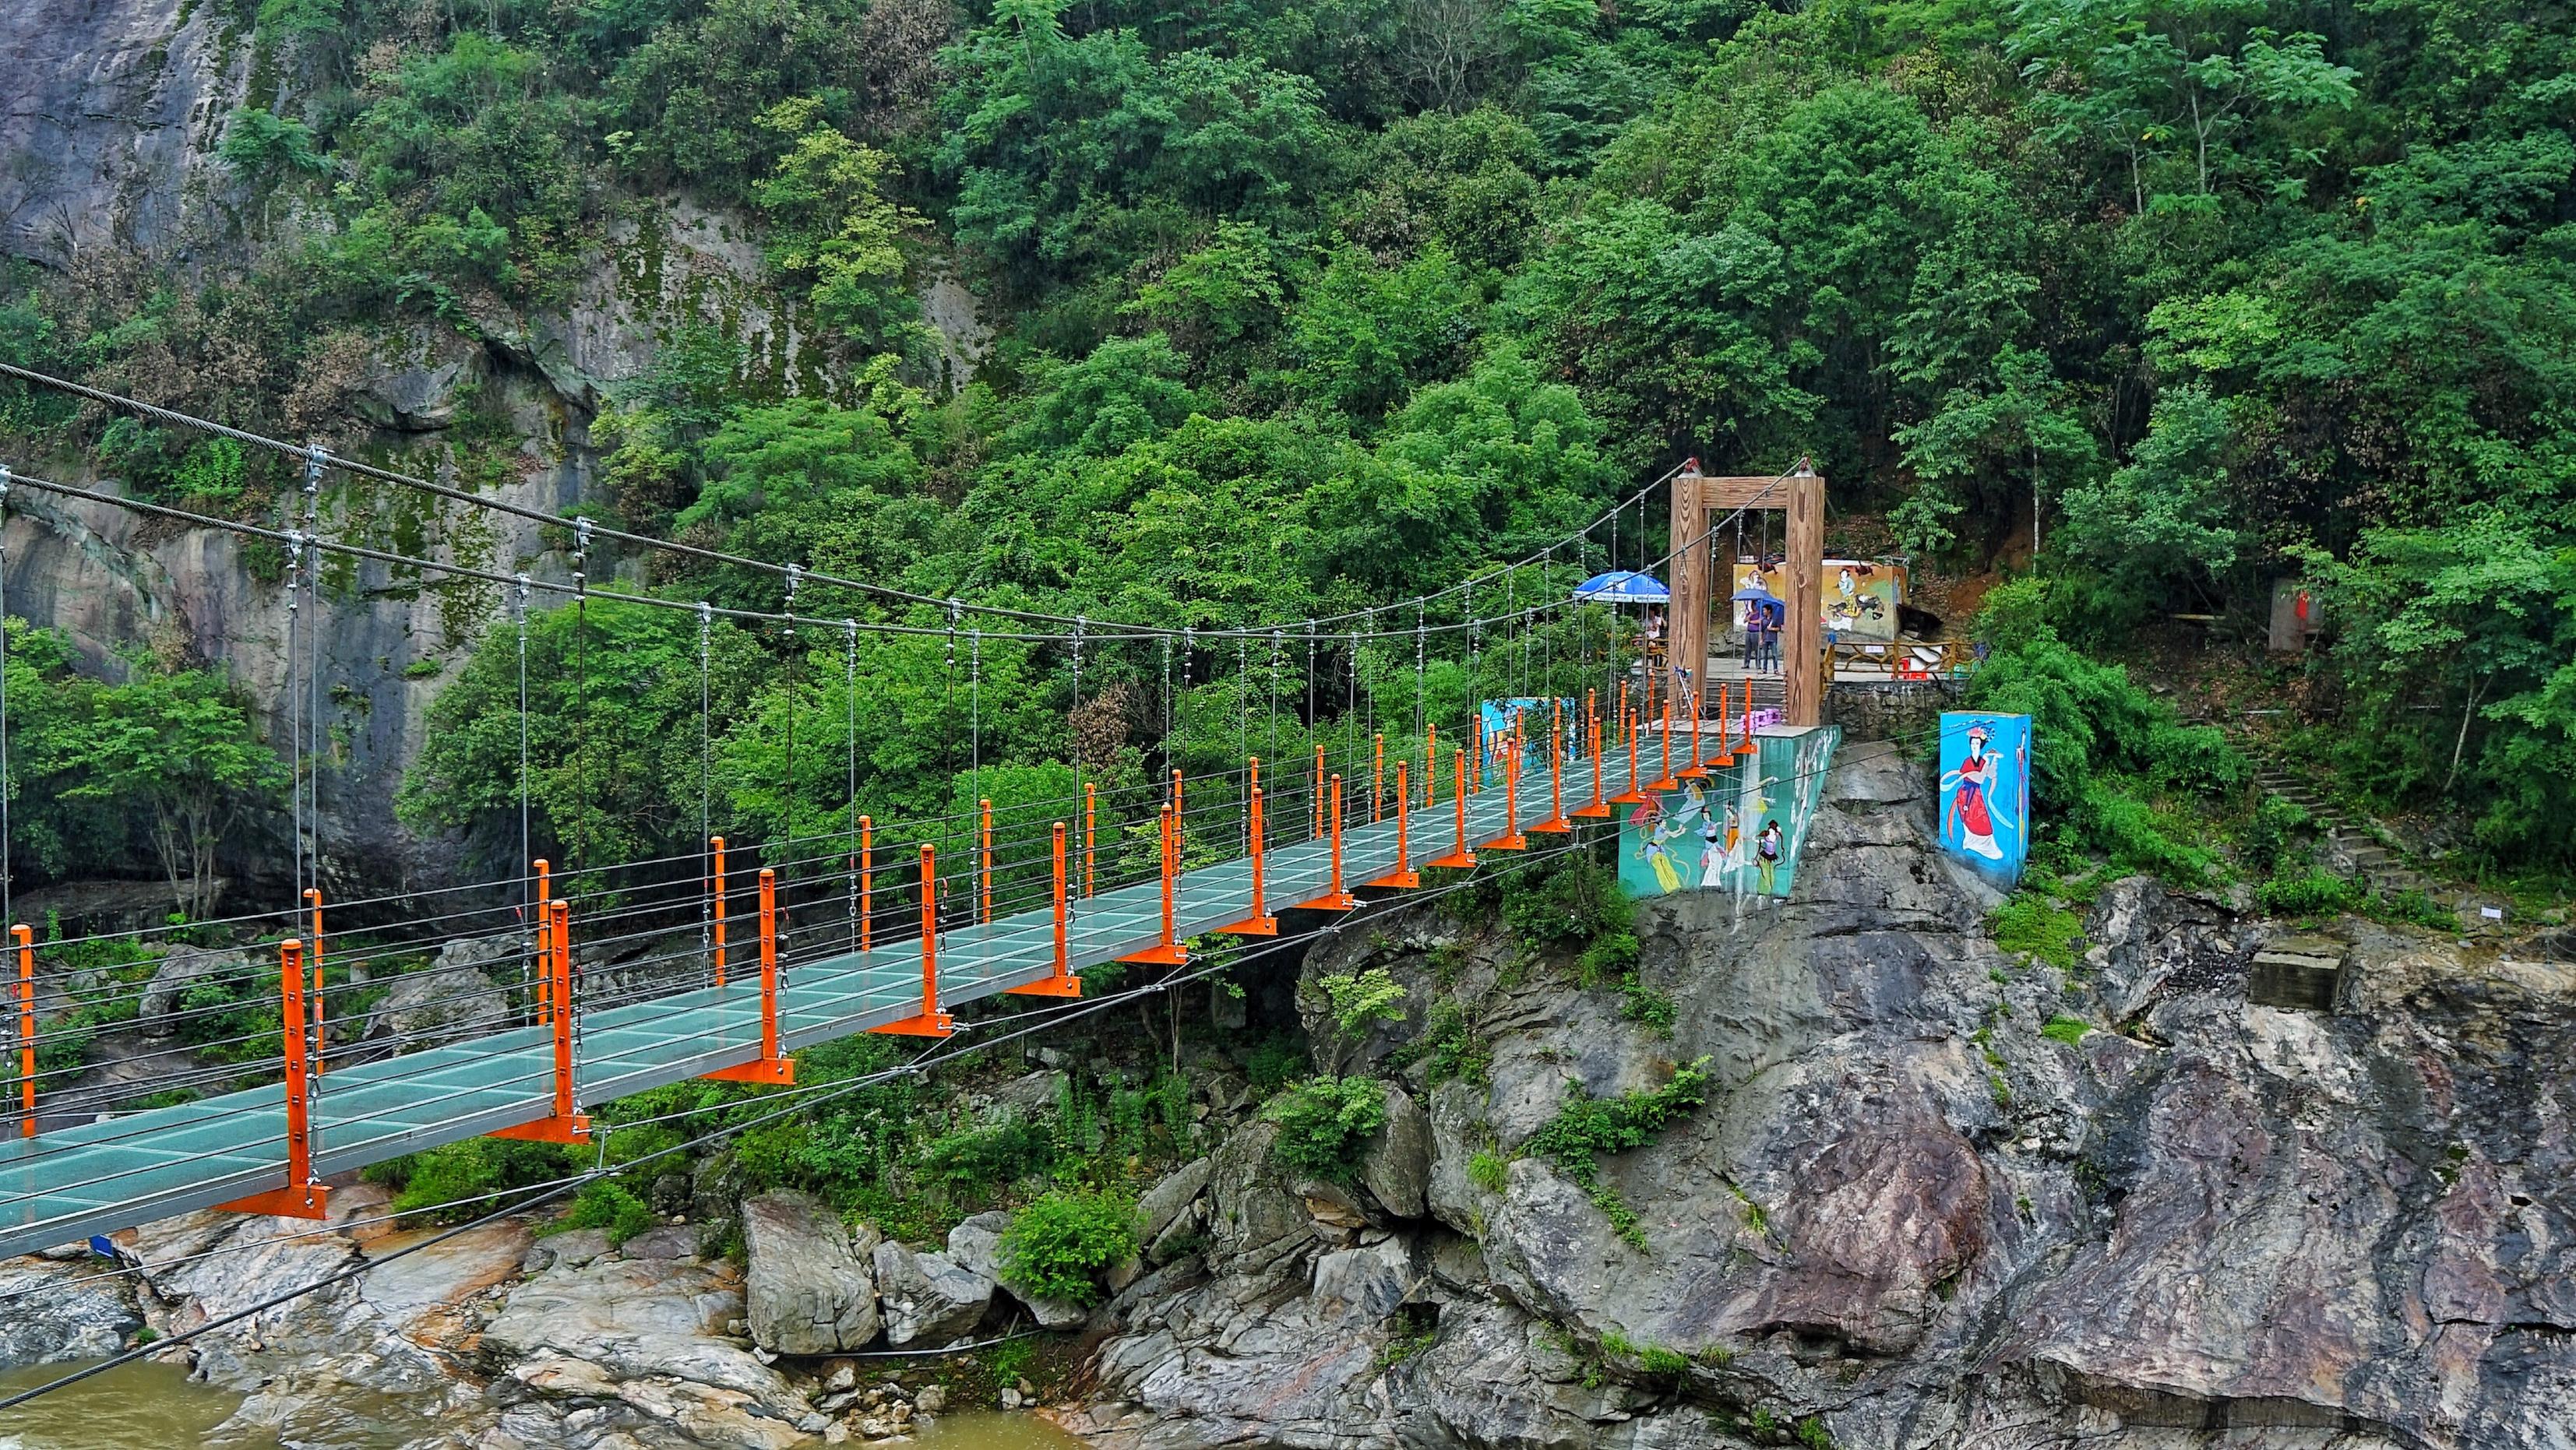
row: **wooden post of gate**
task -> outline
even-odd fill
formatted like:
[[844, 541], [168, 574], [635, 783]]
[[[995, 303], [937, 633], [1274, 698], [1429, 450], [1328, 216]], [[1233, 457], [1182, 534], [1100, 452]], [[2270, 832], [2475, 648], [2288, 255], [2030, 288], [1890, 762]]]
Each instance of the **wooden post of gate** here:
[[780, 1051], [779, 998], [775, 870], [764, 867], [758, 874], [758, 925], [760, 968], [761, 1056], [750, 1062], [726, 1067], [701, 1075], [709, 1080], [790, 1086], [794, 1080], [794, 1063]]
[[570, 992], [569, 902], [559, 900], [549, 903], [547, 932], [549, 992], [556, 1007], [552, 1019], [552, 1112], [544, 1119], [487, 1134], [494, 1138], [557, 1143], [588, 1143], [590, 1135], [590, 1120], [578, 1112], [573, 1070], [572, 1011]]
[[872, 1033], [937, 1037], [953, 1035], [953, 1019], [939, 1007], [937, 987], [937, 883], [934, 847], [926, 842], [920, 846], [921, 935], [922, 985], [921, 1010], [914, 1016], [868, 1029]]
[[18, 971], [16, 994], [18, 1006], [17, 1029], [20, 1062], [21, 1136], [30, 1139], [37, 1135], [36, 1100], [36, 1019], [34, 1003], [34, 970], [31, 927], [22, 923], [13, 925], [10, 930], [15, 942]]
[[1081, 994], [1081, 980], [1071, 974], [1069, 964], [1069, 917], [1067, 849], [1067, 825], [1062, 821], [1053, 825], [1052, 846], [1053, 973], [1049, 978], [1004, 989], [1009, 994], [1056, 998], [1078, 998]]
[[324, 1219], [329, 1189], [314, 1179], [309, 1104], [308, 1050], [309, 1042], [302, 942], [291, 937], [280, 944], [287, 1165], [285, 1187], [239, 1198], [217, 1206], [226, 1211], [313, 1220]]
[[1698, 677], [1705, 672], [1712, 595], [1708, 580], [1707, 532], [1711, 513], [1741, 509], [1778, 510], [1785, 514], [1784, 547], [1786, 569], [1783, 628], [1780, 646], [1785, 692], [1784, 722], [1795, 727], [1821, 724], [1823, 676], [1816, 665], [1822, 647], [1821, 590], [1825, 482], [1803, 458], [1792, 473], [1782, 478], [1698, 476], [1694, 462], [1676, 480], [1672, 492], [1671, 537], [1673, 549], [1669, 638], [1670, 660]]

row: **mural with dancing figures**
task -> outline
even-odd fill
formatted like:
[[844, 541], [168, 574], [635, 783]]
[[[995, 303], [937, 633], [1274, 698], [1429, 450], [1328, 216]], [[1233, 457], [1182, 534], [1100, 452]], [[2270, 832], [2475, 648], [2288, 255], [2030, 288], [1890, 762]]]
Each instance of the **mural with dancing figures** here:
[[1692, 889], [1716, 889], [1785, 899], [1791, 892], [1798, 861], [1822, 797], [1824, 780], [1840, 738], [1839, 727], [1770, 727], [1755, 736], [1753, 752], [1730, 766], [1710, 765], [1707, 779], [1682, 781], [1678, 790], [1646, 793], [1646, 803], [1627, 805], [1620, 840], [1619, 879], [1628, 896], [1645, 897]]
[[1941, 716], [1940, 755], [1939, 839], [1946, 852], [2007, 889], [2019, 881], [2028, 852], [2031, 814], [2030, 771], [2031, 718], [2025, 715], [2006, 715], [1983, 712], [1946, 712]]

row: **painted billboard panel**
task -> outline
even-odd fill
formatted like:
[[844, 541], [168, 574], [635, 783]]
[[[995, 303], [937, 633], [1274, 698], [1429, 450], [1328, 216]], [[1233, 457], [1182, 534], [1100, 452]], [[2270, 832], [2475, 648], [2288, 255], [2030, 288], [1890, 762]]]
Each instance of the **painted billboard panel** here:
[[[1906, 569], [1899, 564], [1829, 559], [1823, 561], [1821, 604], [1823, 628], [1836, 640], [1891, 642], [1897, 637], [1899, 606], [1905, 597]], [[1756, 586], [1778, 597], [1785, 597], [1787, 587], [1785, 565], [1766, 569], [1749, 561], [1734, 565], [1734, 593]], [[1751, 601], [1730, 602], [1729, 629], [1743, 630]]]
[[2029, 716], [1971, 712], [1946, 712], [1941, 716], [1939, 838], [1944, 849], [1989, 879], [2009, 888], [2019, 881], [2028, 852], [2031, 805], [2029, 762], [2032, 723]]
[[1481, 779], [1485, 788], [1501, 784], [1504, 777], [1503, 741], [1517, 726], [1526, 745], [1523, 769], [1543, 768], [1546, 738], [1553, 724], [1563, 730], [1566, 743], [1573, 741], [1577, 717], [1577, 702], [1567, 699], [1552, 701], [1544, 697], [1506, 697], [1481, 701]]
[[1630, 806], [1621, 831], [1619, 877], [1624, 891], [1636, 898], [1689, 889], [1721, 889], [1743, 894], [1787, 897], [1792, 889], [1798, 862], [1822, 799], [1824, 781], [1840, 737], [1838, 727], [1774, 727], [1756, 736], [1752, 755], [1729, 767], [1712, 767], [1708, 779], [1684, 781], [1676, 791], [1649, 792], [1646, 804]]

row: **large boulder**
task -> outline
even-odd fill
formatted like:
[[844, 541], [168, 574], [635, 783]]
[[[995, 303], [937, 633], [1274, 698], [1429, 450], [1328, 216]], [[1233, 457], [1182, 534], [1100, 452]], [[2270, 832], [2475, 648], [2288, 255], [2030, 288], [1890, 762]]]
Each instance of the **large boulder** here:
[[93, 1273], [84, 1268], [27, 1259], [0, 1268], [0, 1298], [8, 1301], [8, 1312], [0, 1317], [0, 1369], [109, 1356], [124, 1348], [126, 1337], [144, 1324], [122, 1279]]
[[862, 1226], [855, 1238], [830, 1208], [810, 1195], [783, 1191], [757, 1195], [742, 1202], [742, 1224], [749, 1262], [746, 1285], [747, 1314], [753, 1339], [762, 1347], [781, 1354], [824, 1355], [860, 1349], [876, 1337], [881, 1321], [869, 1257], [877, 1245], [876, 1231]]
[[1385, 1122], [1364, 1148], [1360, 1180], [1386, 1211], [1400, 1218], [1420, 1218], [1426, 1214], [1434, 1152], [1432, 1127], [1425, 1112], [1404, 1089], [1390, 1085], [1385, 1093]]
[[913, 1251], [899, 1244], [881, 1241], [873, 1250], [873, 1264], [887, 1344], [897, 1348], [917, 1341], [932, 1346], [949, 1343], [973, 1331], [989, 1307], [995, 1287], [993, 1279], [965, 1269], [939, 1253]]
[[[176, 1032], [188, 989], [201, 984], [216, 984], [228, 979], [247, 980], [258, 968], [248, 953], [179, 946], [159, 960], [138, 1005], [138, 1023], [145, 1032], [159, 1037]], [[273, 965], [268, 987], [275, 989]]]
[[419, 1050], [496, 1033], [509, 1027], [509, 1012], [499, 983], [519, 977], [525, 942], [509, 935], [449, 941], [429, 967], [391, 979], [385, 996], [371, 1013], [367, 1037], [397, 1040], [408, 1050]]
[[1207, 1187], [1213, 1160], [1201, 1157], [1166, 1176], [1140, 1198], [1138, 1205], [1139, 1233], [1141, 1241], [1150, 1242], [1162, 1234]]
[[1001, 1212], [986, 1212], [962, 1221], [949, 1235], [947, 1260], [966, 1272], [998, 1284], [1027, 1309], [1040, 1326], [1054, 1331], [1080, 1327], [1090, 1317], [1086, 1307], [1066, 1301], [1026, 1294], [1003, 1281], [1001, 1244], [1010, 1229], [1011, 1215]]

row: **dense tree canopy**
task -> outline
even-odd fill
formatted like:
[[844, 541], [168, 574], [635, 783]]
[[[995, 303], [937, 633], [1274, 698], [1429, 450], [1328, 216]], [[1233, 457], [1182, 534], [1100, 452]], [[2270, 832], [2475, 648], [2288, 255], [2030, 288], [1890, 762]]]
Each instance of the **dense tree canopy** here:
[[[2256, 631], [2274, 578], [2300, 575], [2332, 627], [2311, 668], [2355, 782], [2385, 798], [2458, 814], [2491, 860], [2576, 866], [2576, 63], [2576, 18], [2556, 0], [2027, 0], [2013, 7], [1881, 0], [1766, 5], [1727, 0], [1240, 0], [1180, 7], [1102, 0], [512, 0], [441, 10], [390, 0], [235, 1], [266, 81], [223, 138], [252, 243], [202, 276], [6, 274], [0, 348], [244, 423], [330, 426], [329, 398], [295, 381], [400, 320], [475, 332], [493, 308], [560, 306], [588, 249], [654, 203], [684, 196], [752, 236], [823, 362], [791, 374], [712, 319], [668, 329], [653, 368], [577, 423], [600, 454], [596, 507], [637, 529], [908, 587], [1195, 626], [1294, 617], [1409, 595], [1540, 544], [1686, 453], [1728, 473], [1817, 459], [1837, 512], [1882, 515], [1905, 547], [1957, 569], [2033, 572], [2046, 622], [2071, 646], [2116, 652], [2167, 613], [2219, 614]], [[646, 851], [697, 815], [696, 755], [678, 763], [653, 661], [695, 656], [693, 626], [594, 610], [602, 653], [626, 661], [586, 705], [547, 701], [544, 728], [614, 758], [614, 820], [548, 803], [549, 830]], [[804, 732], [844, 705], [827, 637], [727, 639], [730, 719], [714, 811], [778, 825], [788, 699]], [[957, 791], [921, 649], [861, 650], [867, 790], [927, 812]], [[275, 485], [263, 465], [148, 430], [109, 429], [12, 392], [0, 422], [77, 440], [147, 493], [255, 510]], [[405, 796], [419, 821], [462, 826], [497, 808], [476, 772], [499, 666], [479, 660], [438, 706], [449, 733]], [[990, 651], [1018, 770], [1063, 757], [1070, 663], [1050, 650]], [[953, 392], [916, 299], [934, 269], [968, 281], [998, 331], [977, 380]], [[774, 609], [775, 578], [663, 563], [645, 581], [685, 597]], [[1142, 745], [1167, 715], [1150, 652], [1099, 651], [1092, 681], [1137, 686], [1126, 721]], [[1265, 689], [1200, 658], [1182, 671], [1219, 717]], [[2070, 699], [2094, 688], [2080, 658], [2050, 656], [2043, 672]], [[820, 779], [795, 811], [848, 811]], [[806, 599], [829, 618], [874, 604]]]

